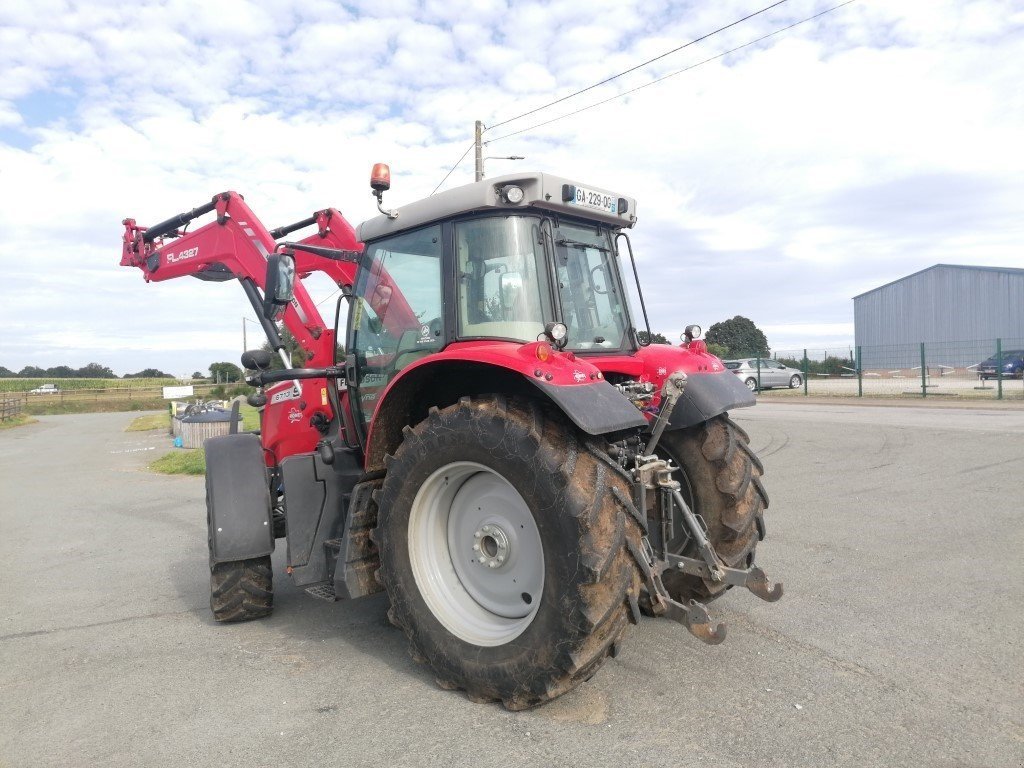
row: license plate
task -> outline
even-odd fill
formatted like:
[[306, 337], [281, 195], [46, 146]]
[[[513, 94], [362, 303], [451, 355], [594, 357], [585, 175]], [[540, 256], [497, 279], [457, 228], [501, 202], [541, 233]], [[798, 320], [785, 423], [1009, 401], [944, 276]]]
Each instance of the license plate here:
[[618, 210], [618, 198], [610, 194], [595, 191], [579, 186], [575, 186], [575, 198], [567, 202], [578, 206], [607, 212], [617, 216]]

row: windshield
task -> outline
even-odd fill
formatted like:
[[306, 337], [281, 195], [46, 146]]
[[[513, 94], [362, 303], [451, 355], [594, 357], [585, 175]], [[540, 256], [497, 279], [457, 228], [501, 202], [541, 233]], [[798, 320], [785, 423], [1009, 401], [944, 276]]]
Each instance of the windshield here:
[[456, 223], [455, 230], [457, 248], [459, 321], [458, 334], [460, 338], [499, 338], [528, 342], [535, 341], [544, 329], [545, 318], [551, 317], [549, 288], [544, 265], [544, 251], [540, 233], [540, 219], [532, 217], [493, 217]]
[[563, 319], [568, 329], [568, 349], [580, 351], [593, 350], [622, 349], [629, 345], [627, 330], [629, 326], [618, 278], [618, 273], [611, 236], [608, 228], [573, 224], [562, 222], [555, 231], [556, 267]]

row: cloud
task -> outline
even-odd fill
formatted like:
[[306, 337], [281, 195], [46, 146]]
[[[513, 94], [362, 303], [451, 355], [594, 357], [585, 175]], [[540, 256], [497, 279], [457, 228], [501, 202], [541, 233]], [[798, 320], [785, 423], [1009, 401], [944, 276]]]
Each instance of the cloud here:
[[[710, 4], [596, 0], [589, 2], [364, 2], [341, 6], [325, 1], [137, 2], [129, 16], [113, 1], [81, 3], [7, 1], [0, 12], [0, 260], [10, 276], [2, 312], [9, 329], [0, 366], [101, 362], [121, 371], [174, 364], [181, 374], [239, 354], [241, 316], [252, 313], [237, 287], [184, 280], [152, 286], [117, 265], [122, 217], [150, 223], [203, 202], [224, 189], [238, 189], [271, 227], [333, 204], [355, 223], [376, 213], [365, 178], [375, 160], [393, 163], [392, 205], [428, 194], [470, 143], [474, 119], [490, 125], [565, 95], [749, 13], [755, 7], [739, 0]], [[570, 101], [488, 133], [487, 155], [526, 154], [527, 162], [489, 161], [490, 173], [528, 167], [554, 172], [638, 198], [640, 219], [632, 235], [654, 328], [676, 334], [688, 323], [709, 324], [742, 313], [766, 328], [772, 345], [850, 338], [852, 295], [937, 262], [1019, 265], [1024, 231], [1018, 212], [1024, 184], [1024, 91], [1019, 86], [1024, 14], [1010, 1], [854, 3], [821, 19], [610, 103], [502, 141], [493, 140], [688, 66], [822, 9], [813, 0], [797, 0]], [[448, 187], [472, 180], [472, 158], [450, 177]]]

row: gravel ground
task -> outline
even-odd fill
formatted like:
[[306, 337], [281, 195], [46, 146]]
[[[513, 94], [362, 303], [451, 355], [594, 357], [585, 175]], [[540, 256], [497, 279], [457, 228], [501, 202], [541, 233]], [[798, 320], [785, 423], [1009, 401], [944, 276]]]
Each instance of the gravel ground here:
[[706, 647], [666, 620], [645, 619], [594, 679], [550, 705], [515, 714], [436, 688], [430, 675], [407, 656], [404, 639], [386, 623], [384, 597], [328, 605], [292, 587], [283, 571], [283, 546], [275, 553], [276, 609], [271, 619], [242, 625], [216, 627], [209, 612], [202, 479], [151, 475], [144, 465], [169, 447], [163, 434], [122, 432], [137, 413], [41, 417], [40, 423], [0, 432], [0, 552], [6, 567], [0, 573], [0, 766], [502, 766], [1019, 766], [1024, 765], [1022, 502], [1019, 489], [1024, 470], [1024, 410], [977, 410], [764, 403], [736, 415], [764, 460], [772, 503], [759, 562], [787, 588], [782, 602], [769, 605], [735, 591], [713, 605], [712, 612], [729, 623], [730, 636], [722, 646]]

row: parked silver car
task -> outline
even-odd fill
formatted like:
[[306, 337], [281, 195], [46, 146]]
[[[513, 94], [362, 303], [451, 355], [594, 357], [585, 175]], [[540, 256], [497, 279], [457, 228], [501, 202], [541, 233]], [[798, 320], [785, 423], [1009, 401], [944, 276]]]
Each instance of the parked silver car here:
[[803, 373], [798, 369], [790, 368], [775, 360], [764, 358], [748, 358], [744, 359], [722, 361], [726, 368], [733, 371], [736, 375], [741, 377], [745, 385], [752, 391], [758, 391], [758, 365], [760, 365], [760, 389], [768, 389], [774, 387], [782, 387], [797, 388], [803, 384]]

